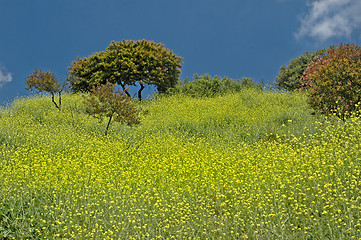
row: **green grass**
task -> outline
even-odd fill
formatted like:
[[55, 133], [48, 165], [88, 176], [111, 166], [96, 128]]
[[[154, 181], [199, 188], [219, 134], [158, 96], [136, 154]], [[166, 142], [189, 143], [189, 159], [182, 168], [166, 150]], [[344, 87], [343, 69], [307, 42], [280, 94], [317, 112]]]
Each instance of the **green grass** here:
[[68, 94], [63, 98], [63, 109], [60, 113], [46, 96], [18, 99], [10, 106], [0, 112], [0, 238], [19, 239], [359, 239], [361, 235], [360, 196], [361, 125], [358, 118], [353, 118], [344, 123], [317, 115], [307, 108], [305, 95], [298, 93], [273, 93], [248, 89], [240, 93], [208, 98], [197, 99], [184, 96], [169, 96], [141, 102], [139, 106], [149, 111], [140, 126], [130, 127], [116, 123], [112, 123], [109, 136], [103, 137], [106, 121], [100, 123], [84, 113], [81, 96]]

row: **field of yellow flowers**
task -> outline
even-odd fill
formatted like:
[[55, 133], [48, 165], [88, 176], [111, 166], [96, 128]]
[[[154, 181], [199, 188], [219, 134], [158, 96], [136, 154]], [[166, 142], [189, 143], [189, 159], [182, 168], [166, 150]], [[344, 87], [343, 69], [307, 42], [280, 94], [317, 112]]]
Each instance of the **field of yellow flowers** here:
[[281, 93], [261, 92], [249, 89], [240, 93], [210, 98], [197, 99], [183, 96], [158, 97], [138, 104], [149, 111], [140, 126], [130, 127], [113, 123], [108, 137], [103, 136], [106, 122], [101, 123], [84, 114], [81, 95], [64, 95], [62, 111], [58, 111], [47, 96], [19, 99], [6, 108], [0, 110], [0, 238], [7, 239], [361, 239], [361, 121], [355, 117], [343, 122], [313, 114], [305, 104], [305, 96], [300, 93]]

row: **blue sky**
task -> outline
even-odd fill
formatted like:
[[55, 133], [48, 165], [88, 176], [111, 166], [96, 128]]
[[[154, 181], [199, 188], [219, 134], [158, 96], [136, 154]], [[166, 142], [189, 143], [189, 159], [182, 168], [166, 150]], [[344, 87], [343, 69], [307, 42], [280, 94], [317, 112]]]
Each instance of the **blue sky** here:
[[84, 57], [98, 51], [104, 51], [111, 41], [132, 40], [144, 39], [162, 43], [183, 59], [183, 63], [181, 79], [190, 78], [196, 73], [201, 74], [208, 73], [212, 75], [227, 76], [233, 78], [250, 77], [258, 81], [273, 82], [279, 71], [280, 66], [307, 51], [312, 51], [340, 43], [361, 43], [361, 0], [355, 0], [181, 0], [60, 0], [0, 0], [0, 104], [11, 101], [14, 97], [30, 94], [25, 89], [25, 78], [36, 69], [52, 71], [60, 81], [65, 80], [71, 62], [78, 57]]

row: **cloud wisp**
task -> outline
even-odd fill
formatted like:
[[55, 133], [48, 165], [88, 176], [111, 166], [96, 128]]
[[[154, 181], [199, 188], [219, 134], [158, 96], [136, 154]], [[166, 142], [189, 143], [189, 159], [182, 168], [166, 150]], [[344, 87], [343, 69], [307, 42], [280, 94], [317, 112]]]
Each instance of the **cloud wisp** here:
[[0, 68], [0, 88], [5, 84], [10, 82], [14, 79], [13, 78], [11, 73], [7, 73], [3, 71]]
[[309, 12], [301, 19], [301, 25], [299, 29], [295, 34], [296, 39], [300, 39], [304, 37], [311, 37], [322, 42], [334, 37], [343, 37], [350, 38], [351, 34], [356, 30], [361, 30], [361, 0], [312, 0], [307, 4], [310, 8]]

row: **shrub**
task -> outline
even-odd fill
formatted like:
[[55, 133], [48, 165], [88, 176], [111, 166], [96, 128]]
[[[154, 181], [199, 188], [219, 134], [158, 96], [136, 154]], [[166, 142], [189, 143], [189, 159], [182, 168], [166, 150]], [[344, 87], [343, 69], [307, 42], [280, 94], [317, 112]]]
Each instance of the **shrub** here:
[[343, 120], [358, 110], [358, 104], [361, 99], [361, 48], [355, 44], [340, 44], [338, 47], [332, 46], [328, 49], [327, 54], [320, 58], [314, 60], [309, 63], [301, 79], [304, 90], [307, 90], [308, 98], [308, 103], [310, 107], [324, 114], [330, 114], [334, 113]]
[[168, 91], [169, 94], [174, 94], [179, 93], [194, 97], [215, 97], [215, 96], [231, 92], [238, 92], [245, 88], [253, 88], [262, 89], [262, 86], [260, 84], [256, 84], [252, 78], [248, 78], [244, 77], [240, 79], [235, 80], [227, 77], [222, 78], [218, 76], [212, 77], [208, 74], [200, 75], [196, 74], [193, 76], [194, 80], [190, 81], [187, 79], [180, 82], [173, 88]]

